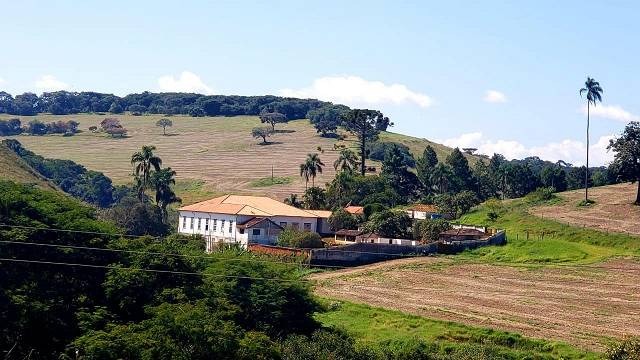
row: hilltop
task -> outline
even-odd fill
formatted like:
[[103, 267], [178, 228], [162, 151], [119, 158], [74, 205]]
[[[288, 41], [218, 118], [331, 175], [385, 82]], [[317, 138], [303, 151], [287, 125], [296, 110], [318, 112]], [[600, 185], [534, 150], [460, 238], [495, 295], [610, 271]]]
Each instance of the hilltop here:
[[[253, 127], [262, 125], [257, 116], [209, 117], [172, 116], [173, 127], [167, 129], [167, 136], [162, 136], [162, 129], [155, 126], [156, 121], [165, 115], [115, 115], [80, 114], [76, 115], [40, 115], [32, 117], [20, 117], [24, 124], [35, 118], [43, 122], [75, 120], [80, 123], [79, 128], [82, 132], [70, 137], [58, 135], [34, 136], [21, 135], [15, 136], [25, 147], [45, 157], [72, 160], [90, 169], [102, 172], [119, 184], [130, 182], [130, 155], [144, 145], [154, 145], [165, 166], [169, 166], [176, 170], [178, 179], [177, 190], [186, 203], [226, 192], [250, 194], [267, 194], [281, 199], [292, 193], [303, 193], [305, 186], [304, 181], [299, 175], [299, 165], [305, 158], [307, 153], [318, 152], [326, 165], [323, 172], [315, 180], [318, 185], [328, 182], [336, 175], [332, 166], [338, 155], [335, 144], [354, 146], [355, 137], [345, 133], [346, 139], [342, 140], [320, 137], [308, 120], [296, 120], [276, 126], [277, 133], [270, 138], [272, 145], [260, 145], [258, 140], [252, 138], [250, 132]], [[450, 148], [427, 140], [390, 132], [382, 132], [379, 141], [392, 141], [406, 145], [417, 158], [427, 145], [431, 145], [442, 159], [451, 152]], [[93, 133], [87, 129], [98, 124], [106, 117], [117, 117], [128, 131], [128, 137], [115, 139], [101, 133]], [[2, 114], [0, 120], [15, 117]], [[272, 168], [276, 183], [271, 185]], [[371, 166], [380, 166], [376, 162], [370, 161]]]

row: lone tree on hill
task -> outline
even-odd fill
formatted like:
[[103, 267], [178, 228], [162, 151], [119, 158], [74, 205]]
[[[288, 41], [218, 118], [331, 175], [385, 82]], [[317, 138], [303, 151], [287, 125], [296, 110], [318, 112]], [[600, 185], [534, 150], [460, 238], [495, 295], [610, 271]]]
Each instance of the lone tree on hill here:
[[589, 203], [588, 202], [588, 191], [589, 169], [589, 136], [590, 114], [590, 107], [592, 104], [595, 108], [597, 102], [602, 102], [602, 94], [603, 90], [598, 82], [592, 78], [588, 77], [585, 83], [585, 87], [580, 89], [579, 93], [582, 98], [583, 93], [586, 93], [587, 105], [587, 119], [586, 142], [586, 156], [585, 179], [585, 202]]
[[638, 188], [634, 205], [640, 205], [640, 123], [635, 121], [629, 123], [626, 127], [622, 136], [614, 140], [610, 140], [610, 143], [607, 149], [615, 152], [614, 161], [612, 165], [617, 171], [619, 179], [625, 181], [638, 182]]
[[270, 137], [273, 132], [273, 130], [267, 127], [256, 127], [252, 129], [251, 133], [254, 138], [262, 138], [263, 141], [262, 144], [268, 144], [267, 139], [267, 137]]
[[346, 113], [343, 119], [346, 129], [358, 137], [360, 153], [360, 169], [361, 175], [365, 176], [366, 167], [365, 163], [367, 143], [371, 142], [376, 140], [381, 129], [386, 129], [387, 126], [393, 125], [389, 120], [389, 118], [384, 116], [380, 111], [364, 109], [353, 109]]
[[142, 201], [144, 197], [144, 193], [152, 184], [151, 176], [153, 168], [156, 172], [160, 170], [162, 164], [162, 160], [152, 152], [157, 148], [151, 145], [146, 145], [142, 147], [141, 151], [134, 153], [131, 158], [131, 163], [134, 168], [134, 177], [135, 177], [139, 200]]
[[172, 125], [173, 125], [171, 120], [166, 118], [162, 118], [156, 122], [156, 126], [164, 128], [163, 129], [163, 136], [166, 136], [166, 128], [168, 127], [172, 127]]
[[262, 112], [259, 117], [262, 124], [263, 123], [267, 123], [271, 125], [272, 129], [272, 131], [275, 131], [275, 124], [278, 123], [284, 123], [288, 122], [288, 121], [285, 115], [281, 113], [277, 112]]

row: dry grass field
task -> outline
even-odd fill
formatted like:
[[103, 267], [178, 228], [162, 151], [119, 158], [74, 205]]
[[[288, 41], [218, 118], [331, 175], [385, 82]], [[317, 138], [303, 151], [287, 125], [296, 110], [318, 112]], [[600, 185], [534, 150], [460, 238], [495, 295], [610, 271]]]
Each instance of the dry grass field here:
[[[128, 115], [116, 116], [129, 132], [127, 138], [115, 139], [100, 133], [91, 133], [87, 128], [112, 115], [81, 114], [64, 116], [44, 115], [20, 118], [24, 124], [34, 118], [45, 122], [74, 119], [80, 123], [79, 127], [83, 132], [72, 137], [64, 137], [56, 135], [38, 136], [13, 136], [29, 149], [46, 157], [74, 160], [90, 169], [101, 171], [118, 183], [130, 182], [131, 167], [129, 161], [131, 154], [144, 145], [155, 145], [165, 165], [177, 170], [179, 195], [183, 196], [186, 203], [203, 199], [222, 192], [265, 194], [282, 199], [292, 193], [303, 193], [305, 184], [299, 173], [299, 165], [310, 152], [319, 152], [318, 147], [325, 151], [319, 155], [326, 165], [324, 172], [315, 179], [317, 184], [323, 184], [333, 179], [334, 173], [332, 165], [338, 154], [333, 149], [334, 139], [321, 138], [307, 120], [296, 120], [276, 127], [280, 132], [270, 137], [271, 145], [259, 145], [259, 141], [251, 137], [250, 131], [253, 127], [262, 125], [257, 117], [244, 116], [234, 117], [204, 117], [172, 116], [173, 126], [167, 130], [168, 136], [162, 136], [162, 129], [154, 125], [163, 115], [132, 116]], [[450, 149], [426, 140], [390, 133], [382, 133], [381, 140], [403, 142], [419, 155], [427, 144], [433, 145], [440, 156], [446, 156]], [[272, 175], [272, 166], [274, 176], [293, 179], [290, 183], [256, 187], [251, 185]], [[346, 142], [350, 146], [353, 140], [348, 138]], [[13, 117], [3, 114], [0, 119]]]
[[49, 182], [34, 170], [12, 151], [3, 145], [0, 145], [0, 179], [11, 180], [19, 183], [34, 184], [41, 188], [46, 189], [59, 190], [56, 186]]
[[630, 335], [640, 336], [640, 262], [620, 259], [585, 267], [558, 266], [554, 267], [517, 267], [455, 262], [450, 258], [428, 258], [422, 257], [387, 262], [351, 269], [315, 274], [311, 278], [317, 281], [316, 294], [326, 297], [362, 303], [401, 311], [431, 318], [515, 332], [531, 337], [563, 341], [587, 350], [602, 351], [608, 341]]
[[585, 226], [604, 231], [619, 232], [640, 235], [640, 206], [632, 205], [636, 195], [637, 185], [627, 183], [593, 188], [589, 189], [589, 197], [597, 202], [589, 207], [578, 207], [577, 205], [584, 197], [584, 190], [575, 190], [558, 194], [562, 199], [562, 203], [539, 207], [529, 210], [535, 215], [578, 226]]

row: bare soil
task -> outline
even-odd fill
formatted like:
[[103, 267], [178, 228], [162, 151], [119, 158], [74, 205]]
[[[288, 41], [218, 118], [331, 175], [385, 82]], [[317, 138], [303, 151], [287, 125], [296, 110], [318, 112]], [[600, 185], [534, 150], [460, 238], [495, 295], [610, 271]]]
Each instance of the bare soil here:
[[592, 266], [547, 266], [539, 268], [457, 263], [450, 259], [421, 257], [393, 261], [338, 271], [315, 274], [310, 278], [317, 280], [316, 293], [322, 296], [398, 310], [431, 318], [515, 332], [532, 337], [563, 341], [588, 350], [601, 351], [612, 338], [618, 339], [628, 335], [640, 336], [640, 262], [624, 259], [618, 259]]
[[558, 194], [563, 199], [562, 203], [550, 206], [537, 207], [530, 210], [532, 214], [546, 218], [550, 218], [561, 222], [584, 227], [589, 227], [604, 231], [619, 232], [640, 235], [640, 206], [632, 205], [636, 198], [637, 184], [626, 183], [593, 188], [589, 189], [589, 198], [595, 200], [595, 204], [584, 207], [576, 206], [584, 197], [584, 190], [577, 190]]

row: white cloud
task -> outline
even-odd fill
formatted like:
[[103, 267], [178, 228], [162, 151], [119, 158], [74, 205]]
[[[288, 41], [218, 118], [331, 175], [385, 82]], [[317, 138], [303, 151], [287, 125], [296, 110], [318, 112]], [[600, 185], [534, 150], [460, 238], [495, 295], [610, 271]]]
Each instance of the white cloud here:
[[[640, 120], [640, 116], [631, 113], [627, 111], [620, 106], [616, 105], [599, 105], [595, 106], [590, 106], [590, 114], [595, 117], [607, 118], [608, 119], [617, 120], [623, 122], [638, 121]], [[583, 114], [587, 114], [587, 109], [586, 104], [582, 109]]]
[[488, 90], [485, 94], [484, 98], [482, 99], [486, 102], [493, 103], [504, 103], [508, 100], [507, 99], [505, 94], [499, 91], [495, 90]]
[[[544, 160], [552, 161], [563, 160], [576, 165], [581, 165], [585, 163], [585, 153], [586, 147], [584, 143], [576, 140], [566, 139], [559, 142], [553, 142], [538, 146], [527, 147], [517, 141], [509, 140], [497, 140], [486, 139], [481, 132], [463, 134], [458, 137], [436, 141], [448, 146], [464, 148], [469, 147], [478, 148], [477, 153], [491, 156], [495, 153], [499, 153], [510, 159], [520, 159], [530, 156], [537, 156]], [[613, 154], [607, 151], [609, 140], [614, 138], [614, 135], [601, 136], [595, 143], [590, 144], [590, 166], [605, 165], [609, 163], [613, 160]]]
[[280, 95], [288, 97], [309, 98], [316, 98], [321, 100], [334, 102], [352, 106], [358, 106], [364, 104], [382, 104], [386, 103], [397, 104], [404, 104], [409, 103], [417, 105], [423, 108], [429, 107], [434, 102], [431, 98], [425, 94], [412, 91], [402, 84], [394, 84], [388, 85], [379, 81], [371, 81], [355, 76], [329, 76], [315, 79], [310, 87], [299, 89], [282, 89], [279, 91]]
[[70, 85], [62, 81], [57, 79], [54, 75], [44, 75], [35, 82], [35, 88], [43, 92], [63, 90], [66, 90], [70, 88]]
[[177, 79], [171, 75], [167, 75], [163, 76], [158, 79], [158, 85], [161, 91], [170, 92], [188, 92], [199, 93], [209, 95], [214, 93], [214, 90], [208, 86], [195, 74], [189, 71], [183, 71]]

